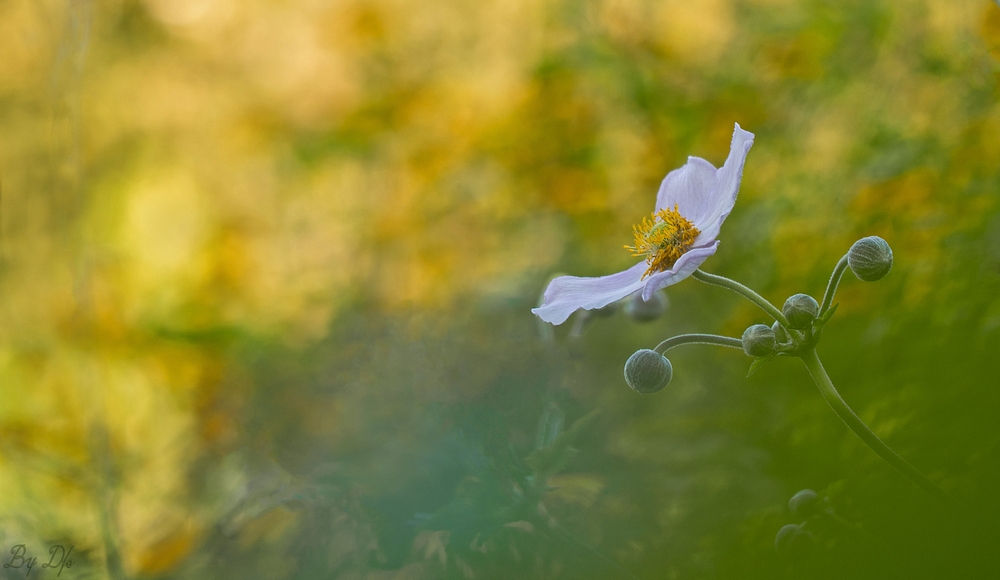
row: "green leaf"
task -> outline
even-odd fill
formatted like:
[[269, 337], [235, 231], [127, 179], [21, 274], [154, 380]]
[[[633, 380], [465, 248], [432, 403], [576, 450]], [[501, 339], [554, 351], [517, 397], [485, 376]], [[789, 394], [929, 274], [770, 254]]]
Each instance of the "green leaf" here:
[[765, 357], [761, 357], [756, 359], [751, 365], [748, 372], [748, 378], [754, 374], [759, 368], [772, 359], [778, 355], [777, 351]]
[[819, 319], [819, 326], [823, 326], [833, 315], [839, 307], [839, 302], [838, 302], [821, 315]]
[[595, 410], [576, 421], [566, 430], [559, 434], [548, 446], [535, 450], [525, 458], [525, 462], [535, 473], [541, 483], [560, 471], [580, 452], [571, 446], [589, 426], [600, 412], [600, 410]]

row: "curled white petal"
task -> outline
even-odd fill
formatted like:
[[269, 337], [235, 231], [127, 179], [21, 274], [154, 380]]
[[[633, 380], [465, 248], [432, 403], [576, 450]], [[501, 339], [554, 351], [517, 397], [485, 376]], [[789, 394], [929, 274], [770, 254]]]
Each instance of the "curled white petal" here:
[[722, 224], [729, 215], [735, 204], [741, 183], [746, 158], [754, 142], [754, 135], [742, 129], [737, 123], [734, 129], [729, 155], [723, 166], [716, 171], [716, 186], [708, 193], [711, 197], [710, 205], [713, 211], [700, 217], [700, 221], [694, 220], [695, 226], [702, 232], [695, 242], [698, 246], [705, 244], [717, 237]]
[[651, 275], [644, 282], [642, 297], [647, 301], [658, 290], [677, 283], [689, 277], [700, 265], [717, 251], [719, 241], [715, 241], [709, 246], [691, 249], [680, 257], [671, 269]]
[[543, 320], [555, 325], [561, 324], [577, 309], [593, 309], [600, 308], [642, 289], [644, 282], [642, 276], [648, 266], [644, 261], [626, 270], [604, 277], [586, 277], [564, 276], [552, 280], [543, 296], [543, 304], [531, 311]]
[[723, 223], [735, 204], [747, 155], [754, 142], [754, 135], [735, 124], [729, 155], [722, 168], [717, 169], [706, 160], [696, 157], [689, 157], [685, 165], [669, 173], [662, 182], [657, 197], [655, 210], [677, 206], [680, 214], [691, 221], [700, 232], [695, 241], [695, 246], [706, 246], [715, 240]]

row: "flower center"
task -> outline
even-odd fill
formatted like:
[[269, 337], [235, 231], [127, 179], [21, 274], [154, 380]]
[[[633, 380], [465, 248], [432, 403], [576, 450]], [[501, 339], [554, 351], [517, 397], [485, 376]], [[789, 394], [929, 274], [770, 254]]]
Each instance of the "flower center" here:
[[665, 208], [653, 213], [651, 217], [644, 218], [640, 224], [633, 226], [635, 246], [622, 246], [629, 250], [635, 257], [644, 256], [649, 266], [642, 279], [652, 274], [670, 269], [682, 255], [688, 251], [700, 232], [691, 222], [679, 213], [676, 204], [673, 209]]

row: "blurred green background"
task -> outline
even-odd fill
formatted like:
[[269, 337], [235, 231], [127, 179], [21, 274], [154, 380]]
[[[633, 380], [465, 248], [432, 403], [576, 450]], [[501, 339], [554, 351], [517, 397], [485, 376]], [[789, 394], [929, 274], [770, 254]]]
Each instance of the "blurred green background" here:
[[[0, 371], [0, 556], [10, 564], [18, 544], [39, 561], [31, 576], [52, 577], [49, 548], [75, 546], [62, 578], [263, 579], [973, 578], [993, 576], [1000, 543], [1000, 380], [1000, 6], [989, 0], [252, 0], [1, 0], [0, 5], [0, 166], [2, 189]], [[722, 164], [735, 121], [756, 134], [739, 200], [705, 269], [743, 281], [779, 304], [793, 292], [820, 294], [831, 267], [859, 236], [882, 235], [895, 250], [895, 267], [883, 281], [867, 285], [847, 275], [819, 351], [844, 397], [882, 438], [957, 499], [959, 507], [941, 508], [870, 452], [831, 412], [796, 359], [777, 359], [746, 379], [749, 359], [737, 351], [688, 346], [671, 353], [675, 378], [664, 392], [643, 397], [626, 388], [620, 369], [631, 352], [683, 331], [737, 335], [766, 316], [733, 294], [689, 280], [668, 290], [668, 312], [654, 323], [638, 324], [622, 314], [591, 320], [578, 336], [540, 325], [529, 311], [551, 274], [602, 275], [630, 266], [631, 225], [650, 212], [660, 179], [691, 154]], [[821, 526], [812, 550], [780, 558], [773, 547], [777, 529], [802, 520], [788, 512], [788, 498], [804, 487], [826, 494], [841, 523]], [[26, 568], [7, 567], [0, 578], [21, 578]]]

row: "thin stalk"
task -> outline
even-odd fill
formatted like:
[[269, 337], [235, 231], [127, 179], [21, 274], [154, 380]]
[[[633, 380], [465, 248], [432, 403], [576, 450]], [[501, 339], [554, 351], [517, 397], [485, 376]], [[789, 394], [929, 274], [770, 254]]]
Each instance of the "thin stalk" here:
[[[574, 322], [568, 335], [570, 338], [578, 338], [583, 334], [583, 330], [590, 321], [591, 317], [590, 312], [586, 310], [583, 310], [578, 312], [574, 318]], [[543, 324], [551, 331], [552, 325], [542, 321]]]
[[846, 253], [837, 263], [832, 273], [824, 294], [819, 313], [820, 316], [827, 311], [830, 307], [842, 277], [848, 265], [848, 257]]
[[808, 371], [827, 403], [842, 420], [866, 445], [898, 471], [924, 490], [945, 503], [952, 503], [951, 498], [940, 488], [890, 448], [876, 435], [868, 427], [851, 409], [836, 390], [814, 349], [808, 349], [800, 355]]
[[710, 334], [685, 334], [672, 337], [661, 342], [654, 350], [659, 353], [662, 354], [671, 349], [684, 344], [704, 344], [735, 348], [742, 348], [742, 340], [734, 338]]
[[781, 311], [768, 301], [749, 288], [733, 280], [720, 276], [707, 273], [697, 268], [692, 275], [695, 279], [708, 284], [723, 287], [735, 292], [741, 295], [754, 303], [787, 328], [790, 328], [790, 324]]

